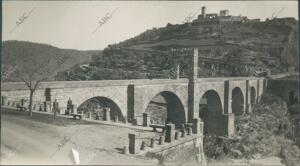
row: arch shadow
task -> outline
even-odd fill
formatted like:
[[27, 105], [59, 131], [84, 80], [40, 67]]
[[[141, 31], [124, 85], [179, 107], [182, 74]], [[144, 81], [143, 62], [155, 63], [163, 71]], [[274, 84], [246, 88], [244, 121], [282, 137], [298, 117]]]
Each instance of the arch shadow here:
[[222, 105], [220, 97], [216, 91], [214, 90], [209, 90], [204, 93], [200, 99], [199, 108], [199, 117], [201, 118], [204, 123], [204, 134], [207, 135], [222, 135], [226, 134], [227, 128], [226, 130], [227, 125], [227, 121], [223, 114], [222, 107]]
[[151, 123], [156, 124], [164, 124], [171, 123], [175, 124], [176, 128], [179, 128], [181, 124], [186, 122], [186, 117], [184, 107], [181, 101], [178, 96], [174, 93], [169, 91], [162, 91], [153, 97], [148, 104], [145, 111], [150, 117], [150, 119]]
[[252, 85], [250, 88], [250, 104], [252, 104], [252, 105], [256, 103], [256, 91], [254, 87]]
[[243, 114], [244, 112], [244, 96], [241, 89], [242, 88], [236, 87], [232, 90], [231, 102], [232, 100], [231, 104], [232, 112], [235, 116], [239, 116]]

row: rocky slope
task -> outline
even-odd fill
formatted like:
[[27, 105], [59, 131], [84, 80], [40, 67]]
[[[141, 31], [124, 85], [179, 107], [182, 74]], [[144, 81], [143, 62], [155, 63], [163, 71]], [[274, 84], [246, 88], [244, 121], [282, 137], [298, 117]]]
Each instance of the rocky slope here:
[[[2, 75], [2, 81], [18, 81], [18, 80], [13, 72], [7, 72], [10, 74], [4, 79], [3, 74], [9, 70], [14, 68], [17, 64], [21, 63], [23, 66], [30, 65], [38, 65], [33, 63], [38, 63], [43, 64], [46, 57], [53, 57], [57, 63], [63, 62], [63, 64], [57, 69], [55, 64], [53, 64], [51, 70], [53, 71], [51, 79], [54, 80], [57, 72], [64, 71], [72, 67], [77, 64], [90, 63], [92, 55], [102, 51], [83, 51], [66, 49], [62, 49], [48, 45], [23, 41], [3, 41], [2, 44], [1, 60], [2, 70], [1, 69]], [[38, 57], [35, 62], [25, 60], [30, 56]]]
[[[195, 22], [175, 25], [169, 24], [165, 27], [148, 30], [137, 36], [114, 45], [110, 45], [104, 50], [103, 54], [96, 55], [94, 61], [91, 63], [88, 71], [84, 71], [74, 68], [71, 72], [72, 77], [88, 75], [87, 79], [119, 79], [142, 78], [165, 78], [172, 77], [172, 73], [178, 63], [181, 65], [181, 76], [187, 77], [187, 57], [180, 57], [180, 55], [169, 52], [173, 48], [195, 47], [199, 48], [199, 67], [199, 77], [232, 76], [245, 76], [252, 75], [254, 71], [260, 69], [265, 70], [269, 69], [273, 74], [285, 72], [298, 69], [298, 21], [293, 18], [281, 18], [266, 21], [256, 22], [241, 22], [228, 24], [216, 22]], [[230, 64], [227, 68], [221, 65], [221, 70], [201, 62], [208, 59], [215, 61], [219, 61], [225, 64]]]

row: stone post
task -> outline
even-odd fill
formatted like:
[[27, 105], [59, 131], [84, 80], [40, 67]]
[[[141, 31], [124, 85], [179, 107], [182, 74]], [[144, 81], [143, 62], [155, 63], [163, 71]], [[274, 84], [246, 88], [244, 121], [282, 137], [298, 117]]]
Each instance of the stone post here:
[[163, 144], [165, 139], [164, 140], [164, 136], [160, 136], [159, 139], [159, 140], [158, 144], [161, 145]]
[[133, 125], [137, 125], [137, 119], [135, 117], [133, 120], [132, 118], [132, 123]]
[[41, 111], [42, 113], [43, 109], [43, 107], [40, 103], [39, 107], [39, 111]]
[[116, 114], [114, 118], [114, 122], [118, 122], [119, 120], [118, 119], [118, 115]]
[[144, 141], [142, 141], [141, 148], [141, 150], [145, 150], [146, 148], [146, 142]]
[[57, 114], [59, 109], [59, 105], [57, 101], [56, 102], [56, 98], [55, 101], [53, 103], [53, 107], [52, 107], [54, 115], [55, 117], [56, 115]]
[[134, 133], [129, 133], [129, 153], [131, 154], [135, 154], [139, 152], [140, 151], [140, 147], [138, 142], [136, 138], [137, 138], [136, 134]]
[[100, 120], [100, 112], [96, 112], [96, 118], [94, 119], [99, 120]]
[[45, 101], [44, 104], [44, 112], [51, 112], [50, 105], [51, 105], [51, 101]]
[[193, 118], [192, 121], [192, 133], [197, 134], [198, 134], [199, 131], [200, 133], [200, 120], [201, 122], [200, 118]]
[[185, 129], [185, 124], [181, 124], [180, 127], [183, 132], [187, 131]]
[[144, 127], [148, 127], [150, 124], [150, 118], [147, 113], [143, 113], [143, 125]]
[[25, 105], [25, 100], [23, 99], [21, 99], [21, 106], [24, 107]]
[[55, 117], [58, 112], [59, 114], [59, 104], [55, 98], [55, 101], [53, 103], [53, 107], [52, 107]]
[[110, 121], [110, 108], [104, 108], [103, 112], [104, 110], [104, 121]]
[[7, 102], [7, 97], [5, 96], [1, 96], [1, 105], [3, 105], [4, 106]]
[[155, 140], [156, 139], [152, 138], [150, 140], [150, 147], [154, 148], [153, 147], [155, 146]]
[[88, 112], [88, 117], [86, 118], [91, 118], [91, 112]]
[[191, 135], [191, 128], [192, 127], [188, 126], [187, 131], [187, 135]]
[[78, 105], [74, 104], [72, 106], [72, 112], [75, 114], [79, 113], [77, 111], [77, 106]]
[[181, 137], [185, 137], [185, 131], [183, 129], [181, 132]]
[[165, 133], [166, 131], [165, 138], [165, 142], [169, 142], [170, 143], [174, 140], [175, 130], [175, 124], [166, 124], [165, 127]]
[[175, 133], [175, 140], [178, 140], [178, 135], [179, 135], [177, 130]]
[[128, 147], [126, 146], [124, 146], [123, 150], [123, 154], [128, 154]]

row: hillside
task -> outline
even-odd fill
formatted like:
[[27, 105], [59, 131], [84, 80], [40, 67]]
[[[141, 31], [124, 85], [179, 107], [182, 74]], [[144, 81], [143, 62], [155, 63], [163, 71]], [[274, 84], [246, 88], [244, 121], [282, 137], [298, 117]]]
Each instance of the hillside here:
[[[173, 25], [169, 23], [164, 27], [148, 30], [137, 36], [114, 45], [110, 45], [104, 49], [103, 54], [96, 55], [94, 60], [87, 69], [74, 68], [65, 76], [69, 79], [118, 79], [141, 78], [165, 78], [172, 77], [172, 72], [178, 63], [182, 66], [181, 76], [186, 77], [187, 57], [178, 58], [178, 55], [170, 52], [171, 48], [197, 47], [199, 50], [199, 77], [234, 76], [246, 76], [253, 75], [254, 71], [259, 70], [271, 70], [272, 74], [276, 74], [296, 70], [298, 69], [298, 21], [293, 18], [279, 18], [265, 21], [255, 21], [224, 23], [213, 20], [206, 20], [202, 21], [196, 20], [190, 23]], [[207, 59], [211, 59], [214, 61], [222, 61], [220, 67], [204, 64], [202, 62]], [[230, 64], [226, 68], [225, 64]]]
[[[51, 76], [51, 80], [54, 80], [58, 72], [67, 70], [77, 64], [90, 63], [92, 55], [102, 52], [100, 51], [83, 51], [68, 49], [62, 49], [48, 45], [23, 41], [3, 41], [2, 44], [2, 57], [1, 61], [2, 65], [2, 75], [3, 77], [3, 72], [7, 71], [12, 68], [17, 64], [21, 62], [23, 66], [28, 65], [38, 65], [31, 62], [25, 61], [27, 56], [32, 55], [35, 57], [40, 57], [37, 59], [37, 63], [43, 64], [43, 60], [47, 57], [52, 57], [57, 60], [57, 63], [62, 62], [64, 63], [58, 68], [56, 68], [56, 65], [51, 65], [53, 66], [51, 71], [53, 71]], [[13, 72], [8, 75], [7, 79], [2, 78], [2, 81], [17, 81], [17, 79]]]

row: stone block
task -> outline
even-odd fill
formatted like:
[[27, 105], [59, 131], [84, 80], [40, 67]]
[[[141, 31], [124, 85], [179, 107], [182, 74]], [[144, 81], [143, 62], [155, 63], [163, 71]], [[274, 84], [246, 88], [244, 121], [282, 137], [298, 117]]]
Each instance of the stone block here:
[[75, 114], [79, 113], [77, 112], [77, 108], [78, 108], [76, 104], [72, 104], [72, 111], [71, 112]]
[[119, 120], [118, 115], [115, 115], [114, 118], [114, 122], [119, 122]]
[[44, 104], [44, 112], [51, 112], [50, 105], [51, 107], [51, 101], [46, 101], [42, 104]]
[[199, 131], [200, 133], [204, 135], [204, 122], [200, 121], [199, 124], [199, 128], [200, 126]]
[[159, 139], [158, 144], [161, 145], [163, 144], [165, 139], [164, 136], [160, 136]]
[[126, 146], [124, 146], [123, 150], [123, 154], [128, 154], [128, 147]]
[[169, 143], [173, 141], [174, 140], [175, 132], [175, 124], [166, 124], [165, 127], [165, 142], [169, 142]]
[[177, 130], [175, 133], [175, 140], [179, 140], [178, 139], [179, 135], [178, 137], [179, 134]]
[[131, 154], [135, 154], [139, 152], [140, 150], [140, 146], [139, 142], [137, 138], [137, 135], [134, 133], [129, 133], [129, 153]]
[[150, 147], [154, 148], [153, 147], [155, 146], [155, 140], [156, 139], [152, 138], [150, 140]]
[[1, 96], [1, 105], [5, 105], [7, 102], [7, 97], [5, 96]]
[[136, 121], [136, 125], [142, 126], [143, 124], [143, 117], [138, 116], [134, 119], [136, 119], [135, 123]]
[[191, 135], [191, 132], [192, 130], [190, 126], [188, 126], [187, 129], [187, 135]]
[[104, 108], [103, 112], [104, 110], [103, 114], [104, 112], [104, 119], [102, 120], [106, 121], [110, 121], [110, 108]]
[[196, 118], [192, 119], [192, 133], [196, 134], [200, 133], [200, 122], [201, 122], [200, 118]]
[[132, 123], [133, 125], [137, 125], [138, 123], [137, 124], [137, 119], [135, 117], [133, 120], [132, 118]]
[[181, 132], [181, 137], [185, 137], [185, 131], [183, 129]]
[[40, 104], [39, 107], [39, 111], [41, 111], [42, 113], [43, 109], [43, 105]]
[[143, 125], [144, 127], [148, 127], [150, 124], [150, 118], [147, 113], [143, 113]]
[[91, 112], [88, 112], [87, 114], [87, 118], [91, 118]]
[[143, 140], [141, 146], [140, 150], [146, 150], [146, 142], [144, 141]]

